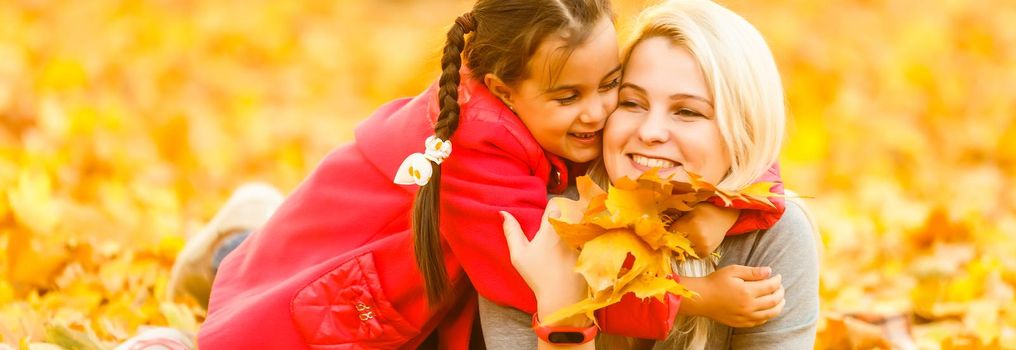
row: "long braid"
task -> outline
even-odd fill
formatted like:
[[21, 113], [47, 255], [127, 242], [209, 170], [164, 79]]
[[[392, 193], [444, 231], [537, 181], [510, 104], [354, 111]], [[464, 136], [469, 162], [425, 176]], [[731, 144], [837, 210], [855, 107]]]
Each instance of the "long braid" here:
[[[432, 163], [433, 170], [430, 181], [419, 189], [413, 208], [413, 229], [414, 249], [418, 266], [423, 276], [429, 302], [433, 305], [439, 303], [444, 297], [449, 287], [439, 232], [441, 166]], [[435, 127], [435, 135], [440, 139], [449, 140], [458, 126], [460, 111], [458, 100], [458, 89], [460, 81], [461, 54], [465, 46], [465, 34], [476, 29], [471, 11], [456, 19], [455, 23], [448, 32], [441, 62], [442, 72], [439, 82], [438, 100], [440, 110]]]

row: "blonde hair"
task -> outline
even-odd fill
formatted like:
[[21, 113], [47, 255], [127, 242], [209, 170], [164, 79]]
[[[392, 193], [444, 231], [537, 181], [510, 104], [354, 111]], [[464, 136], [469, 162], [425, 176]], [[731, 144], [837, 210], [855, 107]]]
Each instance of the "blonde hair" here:
[[[628, 62], [633, 49], [644, 40], [656, 37], [668, 38], [674, 45], [688, 49], [701, 68], [713, 98], [716, 117], [727, 152], [731, 157], [731, 167], [718, 185], [721, 189], [734, 190], [744, 188], [757, 180], [776, 162], [783, 142], [786, 114], [782, 82], [772, 54], [760, 32], [739, 15], [710, 0], [669, 0], [646, 9], [639, 15], [632, 40], [626, 52], [624, 62]], [[658, 343], [655, 347], [674, 346], [691, 349], [705, 349], [707, 333], [712, 321], [703, 317], [679, 317], [668, 340]], [[715, 259], [689, 260], [675, 266], [675, 272], [683, 276], [703, 276], [715, 270]], [[590, 169], [590, 175], [599, 182], [605, 182], [607, 176], [601, 160]]]
[[718, 125], [728, 153], [731, 157], [731, 167], [718, 186], [723, 189], [734, 190], [743, 188], [760, 178], [777, 160], [782, 145], [786, 120], [785, 100], [780, 76], [771, 52], [760, 32], [742, 17], [717, 3], [707, 0], [670, 0], [645, 9], [637, 18], [635, 34], [624, 57], [627, 63], [634, 48], [644, 40], [656, 37], [669, 38], [674, 45], [688, 49], [701, 68], [711, 92]]

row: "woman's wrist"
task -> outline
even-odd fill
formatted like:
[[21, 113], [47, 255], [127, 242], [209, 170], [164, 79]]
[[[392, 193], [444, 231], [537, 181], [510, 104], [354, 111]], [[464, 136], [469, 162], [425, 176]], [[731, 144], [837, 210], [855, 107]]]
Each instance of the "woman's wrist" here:
[[[537, 295], [537, 313], [540, 320], [544, 320], [555, 312], [583, 300], [574, 296], [567, 296], [550, 294], [548, 295]], [[586, 327], [593, 324], [591, 320], [581, 314], [550, 324], [544, 324], [550, 326]]]

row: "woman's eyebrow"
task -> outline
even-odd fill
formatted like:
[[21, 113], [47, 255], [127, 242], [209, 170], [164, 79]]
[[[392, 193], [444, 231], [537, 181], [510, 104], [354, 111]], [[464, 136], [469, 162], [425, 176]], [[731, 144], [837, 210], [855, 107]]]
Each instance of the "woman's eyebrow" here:
[[629, 82], [625, 82], [620, 85], [621, 89], [628, 88], [636, 90], [638, 92], [643, 95], [646, 95], [646, 90], [643, 88], [639, 86]]
[[669, 96], [669, 100], [675, 100], [692, 99], [700, 101], [707, 104], [711, 107], [713, 105], [711, 100], [694, 94], [679, 93]]

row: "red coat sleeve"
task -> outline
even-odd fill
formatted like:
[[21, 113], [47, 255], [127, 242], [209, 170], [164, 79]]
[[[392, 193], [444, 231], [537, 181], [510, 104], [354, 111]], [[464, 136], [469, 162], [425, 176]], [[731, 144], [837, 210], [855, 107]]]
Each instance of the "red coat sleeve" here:
[[[736, 235], [761, 230], [769, 229], [780, 219], [785, 209], [784, 197], [769, 197], [769, 199], [774, 205], [774, 207], [741, 201], [734, 201], [731, 207], [741, 209], [739, 218], [727, 233], [727, 235]], [[765, 182], [772, 182], [773, 186], [769, 189], [773, 194], [784, 195], [784, 189], [782, 179], [780, 175], [778, 163], [774, 163], [772, 167], [758, 179], [754, 183]], [[724, 206], [723, 201], [715, 197], [710, 199], [710, 202], [718, 206]]]
[[453, 137], [453, 152], [442, 165], [441, 192], [441, 233], [450, 251], [462, 267], [479, 294], [496, 303], [532, 313], [536, 310], [535, 296], [510, 262], [509, 252], [504, 237], [499, 211], [507, 211], [516, 217], [528, 238], [532, 238], [537, 230], [547, 203], [546, 173], [542, 178], [534, 172], [534, 164], [542, 164], [539, 159], [527, 159], [531, 152], [504, 127], [499, 125], [474, 121], [462, 124]]
[[[534, 294], [512, 265], [503, 232], [499, 211], [506, 210], [518, 219], [527, 237], [531, 239], [538, 229], [547, 201], [547, 184], [550, 168], [545, 159], [530, 159], [533, 155], [544, 157], [542, 151], [527, 148], [530, 144], [520, 141], [505, 128], [475, 123], [461, 126], [455, 133], [463, 135], [454, 146], [453, 153], [442, 165], [441, 196], [442, 205], [441, 232], [448, 248], [462, 267], [479, 294], [497, 304], [511, 307], [530, 314], [536, 312], [536, 302]], [[643, 302], [632, 295], [608, 310], [604, 331], [627, 336], [663, 338], [669, 332], [680, 301], [672, 296], [665, 302]], [[633, 315], [647, 316], [642, 318]]]
[[[598, 323], [604, 332], [638, 338], [664, 340], [669, 335], [681, 303], [681, 297], [667, 292], [663, 302], [650, 298], [644, 300], [637, 298], [632, 292], [623, 296], [620, 302], [608, 306], [599, 310], [595, 314]], [[673, 279], [680, 280], [678, 275], [674, 274]]]

